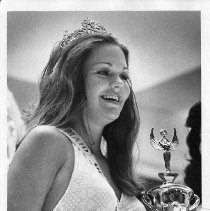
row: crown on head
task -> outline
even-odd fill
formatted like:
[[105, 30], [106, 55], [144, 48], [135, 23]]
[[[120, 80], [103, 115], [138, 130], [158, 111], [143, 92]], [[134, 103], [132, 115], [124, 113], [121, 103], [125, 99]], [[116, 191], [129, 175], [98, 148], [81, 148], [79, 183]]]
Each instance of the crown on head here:
[[105, 28], [101, 25], [93, 20], [89, 20], [87, 17], [81, 24], [82, 24], [82, 28], [80, 29], [75, 30], [73, 33], [70, 33], [67, 31], [66, 30], [62, 40], [60, 42], [60, 47], [63, 48], [71, 43], [72, 41], [77, 39], [82, 36], [86, 34], [92, 34], [96, 33], [105, 34], [111, 35], [111, 34], [107, 32]]

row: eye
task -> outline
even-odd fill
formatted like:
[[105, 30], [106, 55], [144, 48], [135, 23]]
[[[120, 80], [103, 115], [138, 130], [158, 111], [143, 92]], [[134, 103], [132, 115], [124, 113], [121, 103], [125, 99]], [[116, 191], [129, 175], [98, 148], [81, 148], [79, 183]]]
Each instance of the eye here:
[[129, 79], [129, 75], [126, 73], [122, 73], [120, 76], [122, 80], [128, 80]]
[[98, 73], [97, 74], [105, 76], [108, 76], [109, 74], [109, 70], [100, 70], [96, 72]]

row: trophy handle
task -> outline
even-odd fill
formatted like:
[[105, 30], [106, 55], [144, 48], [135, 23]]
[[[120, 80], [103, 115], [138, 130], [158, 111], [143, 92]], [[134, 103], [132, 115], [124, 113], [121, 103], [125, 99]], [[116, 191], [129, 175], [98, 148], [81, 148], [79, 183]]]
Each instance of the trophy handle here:
[[154, 209], [154, 195], [153, 197], [150, 193], [146, 193], [145, 190], [142, 195], [142, 199], [141, 197], [143, 203], [148, 207], [151, 209]]
[[195, 194], [194, 193], [194, 198], [195, 202], [191, 205], [190, 204], [189, 210], [192, 210], [198, 206], [200, 202], [200, 198]]

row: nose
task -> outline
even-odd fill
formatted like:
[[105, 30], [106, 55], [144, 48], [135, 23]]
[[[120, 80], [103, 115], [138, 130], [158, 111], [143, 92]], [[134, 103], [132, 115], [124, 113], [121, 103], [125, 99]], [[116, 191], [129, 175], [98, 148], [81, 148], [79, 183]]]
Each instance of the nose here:
[[111, 88], [114, 89], [121, 89], [123, 87], [124, 83], [125, 82], [121, 81], [123, 80], [118, 77], [114, 77], [116, 78], [111, 82]]

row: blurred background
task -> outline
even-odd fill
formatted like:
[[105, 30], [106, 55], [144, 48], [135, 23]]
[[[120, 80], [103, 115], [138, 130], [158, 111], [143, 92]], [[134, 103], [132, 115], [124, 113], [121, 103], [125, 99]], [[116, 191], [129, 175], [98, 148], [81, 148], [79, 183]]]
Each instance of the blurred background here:
[[[163, 128], [168, 131], [168, 138], [172, 140], [173, 132], [173, 128], [177, 128], [177, 134], [180, 141], [180, 145], [178, 149], [172, 152], [171, 163], [171, 168], [172, 172], [178, 172], [179, 176], [176, 181], [183, 182], [184, 170], [188, 162], [188, 149], [185, 141], [188, 133], [185, 123], [190, 107], [197, 102], [201, 100], [201, 38], [200, 11], [112, 11], [88, 12], [84, 11], [64, 12], [45, 12], [7, 12], [7, 62], [8, 78], [7, 80], [9, 92], [11, 97], [8, 101], [15, 102], [12, 110], [18, 110], [19, 114], [11, 117], [19, 123], [12, 124], [13, 129], [11, 130], [10, 137], [14, 135], [15, 128], [22, 124], [20, 116], [22, 111], [31, 101], [35, 101], [38, 97], [38, 80], [40, 74], [47, 62], [51, 51], [56, 41], [62, 40], [63, 34], [66, 30], [72, 31], [81, 27], [81, 21], [87, 17], [95, 20], [104, 26], [114, 36], [118, 38], [120, 42], [127, 46], [130, 52], [130, 73], [139, 109], [141, 120], [141, 126], [138, 140], [139, 144], [139, 154], [136, 166], [138, 174], [150, 180], [152, 185], [161, 182], [158, 178], [157, 174], [164, 171], [164, 165], [162, 151], [155, 150], [149, 143], [150, 128], [154, 128], [155, 138], [160, 139], [159, 131]], [[138, 154], [137, 148], [134, 153]]]

